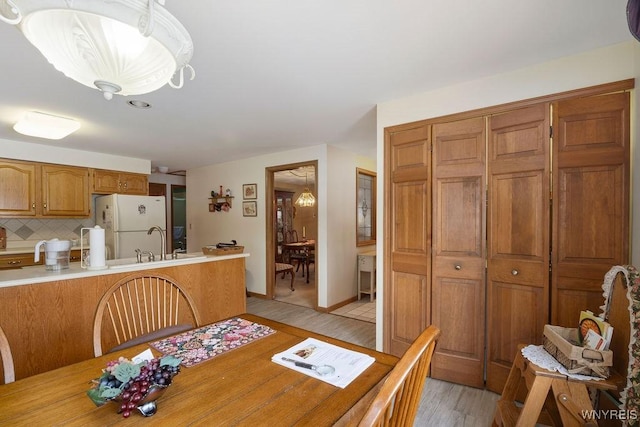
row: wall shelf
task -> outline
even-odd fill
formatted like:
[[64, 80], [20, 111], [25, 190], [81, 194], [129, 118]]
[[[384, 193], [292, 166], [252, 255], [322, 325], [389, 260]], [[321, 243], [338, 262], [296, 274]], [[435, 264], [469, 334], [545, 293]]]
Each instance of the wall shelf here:
[[[214, 212], [227, 211], [232, 208], [232, 204], [233, 196], [223, 196], [219, 197], [212, 197], [208, 198], [209, 200], [209, 212]], [[228, 206], [228, 209], [225, 209], [225, 205]]]

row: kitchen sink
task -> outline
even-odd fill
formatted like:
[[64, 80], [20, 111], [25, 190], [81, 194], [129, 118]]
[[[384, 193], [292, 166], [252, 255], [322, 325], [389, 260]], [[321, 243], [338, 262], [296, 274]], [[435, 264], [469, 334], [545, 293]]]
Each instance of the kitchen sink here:
[[[146, 256], [143, 258], [143, 263], [138, 263], [136, 257], [112, 260], [108, 260], [106, 263], [110, 269], [114, 269], [125, 268], [133, 266], [162, 266], [174, 264], [180, 264], [184, 261], [189, 260], [205, 259], [207, 257], [201, 253], [183, 254], [179, 253], [176, 259], [171, 259], [171, 254], [167, 254], [168, 259], [152, 261], [148, 261]], [[157, 255], [158, 259], [159, 255]]]

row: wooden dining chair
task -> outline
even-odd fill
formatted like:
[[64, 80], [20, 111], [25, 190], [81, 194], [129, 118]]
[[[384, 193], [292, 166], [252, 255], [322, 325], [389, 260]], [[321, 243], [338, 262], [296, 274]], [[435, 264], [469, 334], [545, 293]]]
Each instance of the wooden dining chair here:
[[276, 263], [275, 266], [275, 272], [276, 276], [281, 273], [282, 273], [283, 280], [288, 272], [291, 276], [290, 288], [293, 292], [295, 290], [294, 285], [295, 274], [294, 267], [293, 265], [285, 263]]
[[131, 276], [123, 278], [106, 291], [98, 304], [94, 319], [93, 335], [94, 353], [96, 357], [103, 355], [103, 347], [110, 348], [109, 352], [118, 351], [142, 343], [152, 341], [179, 333], [200, 326], [199, 316], [193, 300], [180, 286], [167, 276], [156, 274], [147, 276]]
[[407, 350], [390, 373], [359, 423], [359, 427], [386, 426], [408, 426], [413, 425], [425, 381], [429, 371], [431, 360], [440, 331], [436, 326], [431, 325], [420, 334]]
[[2, 328], [0, 326], [0, 358], [2, 362], [2, 366], [4, 377], [4, 385], [15, 381], [15, 373], [12, 354], [7, 338]]

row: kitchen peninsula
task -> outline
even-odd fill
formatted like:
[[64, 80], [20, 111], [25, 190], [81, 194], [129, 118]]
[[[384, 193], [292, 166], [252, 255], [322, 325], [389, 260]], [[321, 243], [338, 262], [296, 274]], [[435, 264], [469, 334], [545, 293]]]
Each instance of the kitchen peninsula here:
[[46, 272], [43, 266], [0, 271], [0, 322], [9, 340], [14, 359], [16, 379], [22, 378], [64, 366], [94, 357], [92, 331], [94, 314], [99, 300], [107, 289], [123, 278], [154, 274], [169, 276], [193, 297], [203, 325], [246, 312], [245, 287], [245, 259], [249, 254], [240, 254], [220, 256], [205, 256], [199, 253], [172, 260], [138, 263], [125, 263], [121, 260], [113, 261], [109, 268], [102, 270], [83, 269], [78, 263], [72, 263], [69, 269], [58, 272]]

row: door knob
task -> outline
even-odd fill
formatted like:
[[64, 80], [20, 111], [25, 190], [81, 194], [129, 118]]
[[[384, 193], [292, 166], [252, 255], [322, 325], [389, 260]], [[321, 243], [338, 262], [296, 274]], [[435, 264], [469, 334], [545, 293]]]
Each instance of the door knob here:
[[458, 271], [462, 269], [461, 265], [455, 265], [455, 270], [459, 270]]
[[513, 276], [517, 276], [519, 274], [518, 270], [514, 269], [511, 272], [511, 273]]

